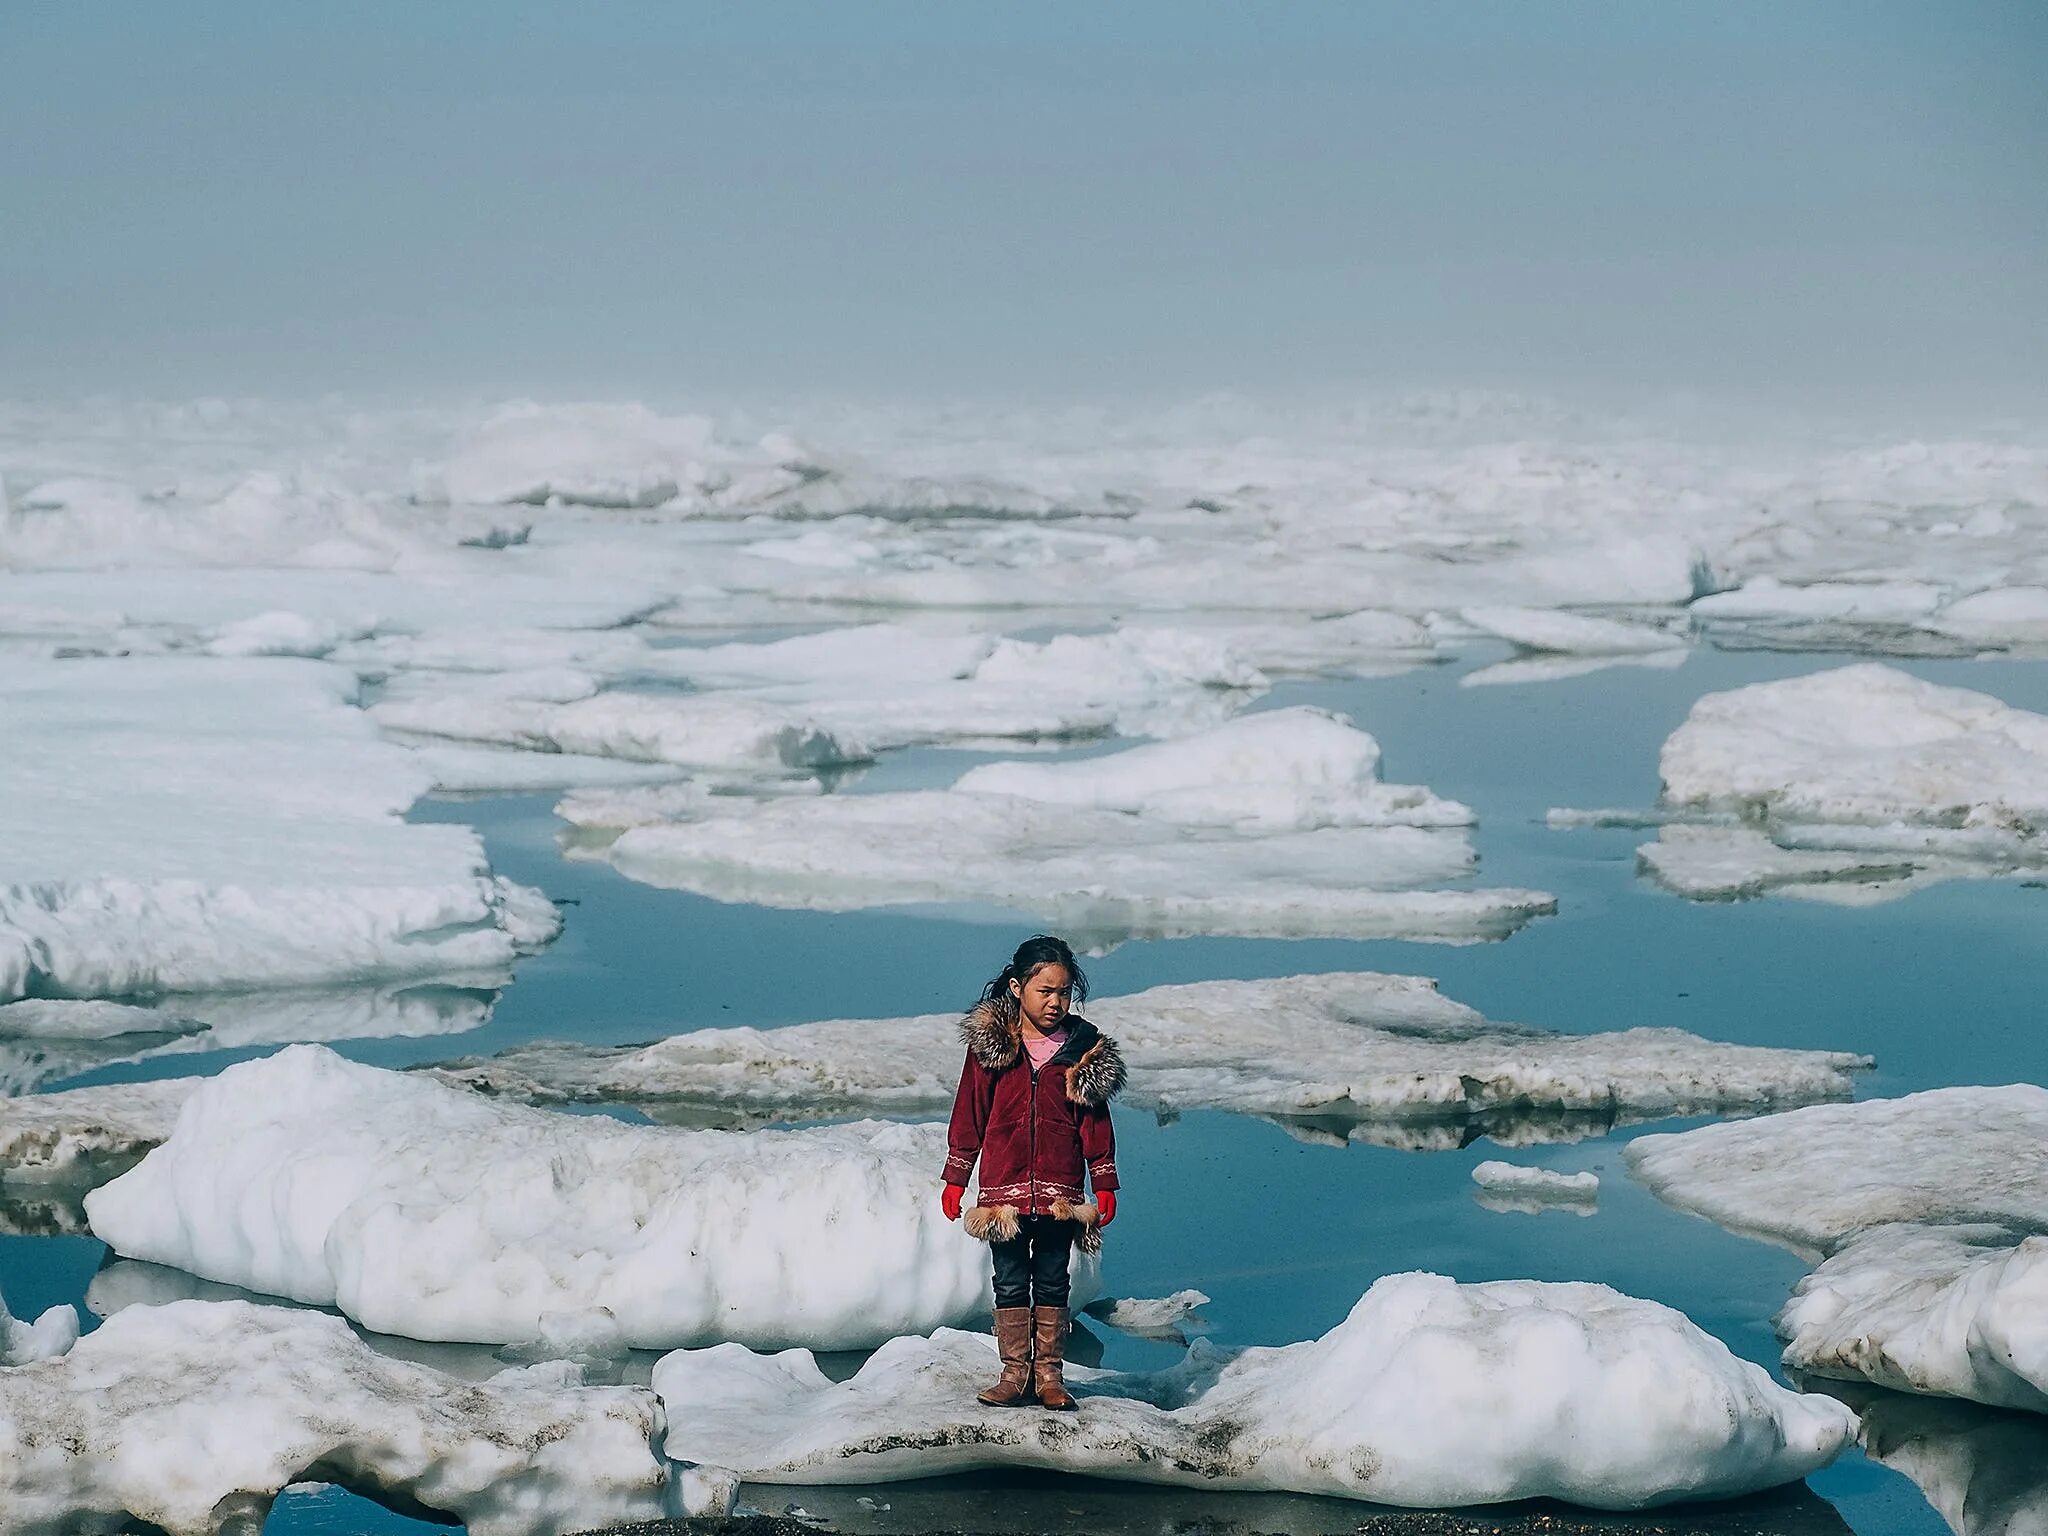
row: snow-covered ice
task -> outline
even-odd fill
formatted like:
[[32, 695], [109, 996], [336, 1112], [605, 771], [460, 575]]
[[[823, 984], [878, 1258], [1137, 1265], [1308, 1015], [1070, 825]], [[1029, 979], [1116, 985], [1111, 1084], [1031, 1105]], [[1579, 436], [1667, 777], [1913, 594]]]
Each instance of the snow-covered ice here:
[[491, 875], [477, 834], [463, 827], [404, 824], [399, 817], [428, 787], [427, 777], [349, 704], [354, 678], [317, 662], [129, 659], [0, 663], [0, 711], [9, 739], [0, 778], [0, 1000], [32, 994], [83, 997], [273, 985], [312, 985], [500, 967], [553, 937], [560, 920], [543, 895]]
[[1472, 1181], [1484, 1192], [1511, 1195], [1542, 1203], [1585, 1203], [1596, 1199], [1600, 1184], [1599, 1175], [1590, 1171], [1564, 1173], [1540, 1167], [1512, 1164], [1497, 1160], [1488, 1160], [1475, 1165], [1471, 1172]]
[[1477, 860], [1464, 829], [1471, 812], [1419, 788], [1380, 784], [1374, 739], [1322, 711], [1300, 709], [1244, 718], [1189, 738], [1056, 765], [986, 764], [947, 789], [692, 806], [685, 820], [632, 826], [602, 853], [628, 877], [733, 901], [830, 911], [939, 900], [1021, 911], [1099, 945], [1138, 935], [1350, 936], [1466, 942], [1503, 937], [1555, 905], [1550, 895], [1523, 890], [1444, 888], [1470, 875]]
[[1459, 616], [1463, 622], [1484, 633], [1507, 641], [1527, 651], [1575, 656], [1616, 656], [1684, 649], [1685, 638], [1660, 628], [1587, 614], [1497, 606], [1480, 606], [1461, 609]]
[[[2048, 872], [2048, 717], [2019, 710], [1981, 692], [1932, 684], [1880, 663], [1865, 663], [1703, 696], [1660, 754], [1662, 802], [1644, 821], [1663, 823], [1658, 839], [1639, 848], [1640, 868], [1667, 888], [1694, 899], [1735, 899], [1773, 892], [1857, 905], [1888, 900], [1943, 879], [2039, 876]], [[1586, 818], [1553, 811], [1552, 825], [1581, 824]]]
[[76, 1309], [68, 1304], [49, 1307], [31, 1322], [15, 1318], [7, 1306], [4, 1296], [0, 1296], [0, 1367], [18, 1366], [63, 1355], [77, 1342], [80, 1330], [80, 1322]]
[[1788, 1365], [1823, 1376], [1865, 1379], [1898, 1389], [2048, 1412], [2048, 1239], [2039, 1235], [2048, 1225], [2048, 1091], [2033, 1085], [1932, 1090], [1895, 1099], [1820, 1106], [1631, 1143], [1627, 1155], [1634, 1174], [1661, 1197], [1738, 1231], [1781, 1243], [1820, 1263], [1778, 1316]]
[[1336, 714], [1307, 706], [1250, 714], [1200, 733], [1153, 745], [1136, 746], [1101, 757], [1055, 763], [1001, 762], [971, 768], [953, 787], [959, 793], [1003, 795], [1049, 804], [1118, 811], [1176, 825], [1260, 832], [1360, 826], [1465, 827], [1475, 820], [1470, 809], [1416, 786], [1384, 784], [1379, 778], [1380, 749], [1375, 739]]
[[1142, 1336], [1180, 1339], [1183, 1326], [1196, 1321], [1195, 1315], [1200, 1307], [1209, 1303], [1211, 1298], [1200, 1290], [1186, 1289], [1158, 1298], [1102, 1298], [1085, 1308], [1086, 1315], [1111, 1327]]
[[995, 1467], [1033, 1467], [1195, 1487], [1284, 1490], [1411, 1506], [1460, 1506], [1541, 1497], [1612, 1509], [1740, 1495], [1803, 1477], [1829, 1462], [1853, 1437], [1855, 1416], [1833, 1399], [1790, 1393], [1672, 1310], [1595, 1285], [1510, 1281], [1465, 1286], [1436, 1275], [1406, 1274], [1379, 1280], [1340, 1325], [1313, 1342], [1228, 1353], [1198, 1343], [1181, 1365], [1147, 1375], [1069, 1369], [1081, 1410], [1071, 1418], [986, 1409], [973, 1398], [996, 1362], [989, 1338], [950, 1331], [888, 1343], [848, 1382], [830, 1381], [806, 1350], [764, 1357], [733, 1345], [670, 1354], [656, 1365], [654, 1381], [668, 1414], [668, 1454], [733, 1467], [746, 1479], [783, 1483], [867, 1482]]
[[[945, 1146], [942, 1127], [864, 1123], [793, 1132], [680, 1131], [496, 1102], [425, 1077], [352, 1064], [320, 1046], [296, 1046], [209, 1078], [181, 1107], [172, 1136], [132, 1170], [85, 1197], [92, 1230], [119, 1253], [310, 1304], [333, 1306], [370, 1329], [421, 1339], [517, 1344], [539, 1337], [545, 1316], [608, 1307], [635, 1348], [737, 1339], [752, 1345], [854, 1348], [974, 1316], [987, 1306], [988, 1249], [944, 1220], [934, 1193]], [[1082, 1269], [1080, 1290], [1092, 1294], [1092, 1266]]]
[[0, 1099], [0, 1182], [100, 1182], [110, 1169], [124, 1167], [167, 1138], [183, 1103], [200, 1086], [198, 1078], [175, 1079], [104, 1085]]
[[397, 1507], [463, 1523], [478, 1536], [540, 1536], [622, 1520], [730, 1511], [732, 1480], [668, 1466], [657, 1450], [662, 1414], [650, 1392], [630, 1387], [570, 1387], [514, 1377], [476, 1384], [380, 1355], [331, 1315], [235, 1302], [184, 1302], [123, 1310], [58, 1358], [0, 1371], [0, 1494], [10, 1531], [111, 1529], [128, 1515], [177, 1536], [212, 1536], [226, 1527], [253, 1530], [288, 1484], [312, 1480], [335, 1483]]
[[[1721, 1044], [1670, 1028], [1569, 1035], [1488, 1020], [1421, 977], [1356, 972], [1170, 985], [1088, 1003], [1089, 1017], [1119, 1041], [1129, 1072], [1126, 1102], [1156, 1108], [1217, 1108], [1281, 1117], [1474, 1120], [1530, 1109], [1621, 1121], [1845, 1098], [1866, 1058], [1847, 1054]], [[502, 1098], [595, 1103], [675, 1104], [766, 1119], [864, 1112], [896, 1115], [941, 1112], [951, 1101], [959, 1065], [957, 1014], [878, 1020], [833, 1020], [769, 1029], [697, 1029], [637, 1049], [542, 1041], [438, 1069], [450, 1080]]]

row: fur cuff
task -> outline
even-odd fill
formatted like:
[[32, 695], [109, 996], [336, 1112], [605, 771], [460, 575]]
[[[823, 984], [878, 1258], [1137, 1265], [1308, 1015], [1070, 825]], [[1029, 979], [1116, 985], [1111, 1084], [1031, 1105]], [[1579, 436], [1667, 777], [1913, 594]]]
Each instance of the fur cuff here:
[[1055, 1199], [1050, 1210], [1055, 1219], [1074, 1222], [1081, 1228], [1076, 1238], [1076, 1247], [1084, 1253], [1098, 1253], [1102, 1246], [1102, 1237], [1099, 1226], [1100, 1214], [1096, 1202], [1088, 1201], [1077, 1204]]
[[1015, 1240], [1021, 1233], [1019, 1209], [1015, 1205], [976, 1206], [963, 1214], [962, 1228], [972, 1237], [985, 1242], [1005, 1242]]

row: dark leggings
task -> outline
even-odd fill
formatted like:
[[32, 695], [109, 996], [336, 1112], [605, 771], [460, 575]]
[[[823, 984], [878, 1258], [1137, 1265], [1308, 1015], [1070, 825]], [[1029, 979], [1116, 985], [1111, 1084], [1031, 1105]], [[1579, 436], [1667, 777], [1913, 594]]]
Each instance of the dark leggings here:
[[1044, 1215], [1026, 1215], [1019, 1217], [1020, 1233], [1016, 1239], [992, 1243], [994, 1263], [994, 1303], [997, 1308], [1017, 1308], [1033, 1306], [1066, 1307], [1069, 1297], [1069, 1258], [1076, 1231], [1076, 1224]]

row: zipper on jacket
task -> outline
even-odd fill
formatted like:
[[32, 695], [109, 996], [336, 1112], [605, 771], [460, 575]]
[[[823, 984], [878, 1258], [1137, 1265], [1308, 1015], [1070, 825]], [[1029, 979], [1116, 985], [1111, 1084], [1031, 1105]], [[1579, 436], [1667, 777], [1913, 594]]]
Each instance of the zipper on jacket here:
[[1036, 1132], [1039, 1110], [1036, 1090], [1038, 1078], [1038, 1067], [1030, 1064], [1029, 1071], [1030, 1092], [1029, 1097], [1028, 1162], [1027, 1167], [1029, 1214], [1036, 1214], [1037, 1181], [1036, 1176]]

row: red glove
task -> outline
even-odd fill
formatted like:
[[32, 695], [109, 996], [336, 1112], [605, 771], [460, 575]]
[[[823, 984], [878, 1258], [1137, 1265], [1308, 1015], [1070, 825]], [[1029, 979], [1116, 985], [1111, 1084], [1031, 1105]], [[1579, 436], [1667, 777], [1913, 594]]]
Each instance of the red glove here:
[[1099, 1213], [1098, 1226], [1105, 1227], [1113, 1221], [1116, 1211], [1116, 1192], [1112, 1190], [1096, 1191], [1095, 1198]]
[[962, 1201], [965, 1191], [964, 1186], [946, 1184], [942, 1191], [941, 1202], [942, 1210], [947, 1220], [955, 1221], [960, 1220]]

